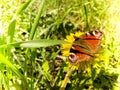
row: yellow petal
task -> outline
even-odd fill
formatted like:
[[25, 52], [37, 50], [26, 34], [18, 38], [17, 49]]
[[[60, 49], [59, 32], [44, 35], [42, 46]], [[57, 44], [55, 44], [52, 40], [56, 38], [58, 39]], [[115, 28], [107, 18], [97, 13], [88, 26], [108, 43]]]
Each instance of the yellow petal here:
[[75, 33], [76, 38], [77, 37], [80, 37], [83, 33], [79, 31]]

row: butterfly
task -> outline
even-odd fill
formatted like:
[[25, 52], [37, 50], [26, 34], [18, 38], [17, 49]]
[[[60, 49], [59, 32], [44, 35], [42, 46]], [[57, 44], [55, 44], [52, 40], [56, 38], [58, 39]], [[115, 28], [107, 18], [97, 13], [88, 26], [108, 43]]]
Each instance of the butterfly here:
[[68, 57], [70, 62], [74, 64], [76, 64], [80, 62], [87, 61], [88, 61], [92, 58], [93, 58], [95, 53], [97, 53], [100, 47], [100, 41], [103, 35], [102, 31], [98, 30], [92, 30], [94, 31], [90, 31], [86, 33], [81, 35], [78, 39], [78, 37], [76, 37], [74, 42], [73, 43], [72, 48], [71, 46], [69, 57]]

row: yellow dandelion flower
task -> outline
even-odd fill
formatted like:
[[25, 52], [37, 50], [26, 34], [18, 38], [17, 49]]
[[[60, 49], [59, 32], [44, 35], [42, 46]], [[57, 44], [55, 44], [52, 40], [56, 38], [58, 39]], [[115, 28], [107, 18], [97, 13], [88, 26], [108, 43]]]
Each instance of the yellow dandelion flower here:
[[[62, 52], [63, 56], [69, 56], [69, 52], [72, 45], [73, 44], [63, 44], [61, 45], [62, 49]], [[74, 34], [71, 33], [70, 35], [67, 35], [65, 41], [72, 43], [74, 42], [72, 41], [76, 40], [74, 38]]]
[[[70, 50], [72, 46], [72, 44], [63, 44], [61, 45], [62, 51], [62, 55], [67, 57], [68, 55], [69, 57]], [[75, 41], [75, 37], [80, 37], [81, 34], [83, 34], [79, 31], [74, 34], [72, 33], [69, 35], [67, 35], [65, 41], [72, 43]], [[69, 61], [65, 63], [69, 65], [67, 66], [71, 66], [72, 65], [71, 62], [70, 63]], [[74, 69], [78, 69], [79, 65], [75, 65]]]
[[[79, 31], [74, 34], [72, 33], [69, 35], [67, 35], [65, 41], [72, 43], [74, 42], [75, 38], [76, 37], [80, 37], [81, 34], [83, 34]], [[61, 45], [62, 51], [63, 56], [69, 56], [70, 49], [72, 46], [72, 44], [63, 44]]]

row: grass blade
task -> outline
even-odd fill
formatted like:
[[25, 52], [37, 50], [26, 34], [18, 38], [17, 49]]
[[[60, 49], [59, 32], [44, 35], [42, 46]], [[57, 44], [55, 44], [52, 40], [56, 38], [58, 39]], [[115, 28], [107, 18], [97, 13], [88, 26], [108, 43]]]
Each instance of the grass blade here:
[[29, 1], [21, 5], [17, 11], [17, 15], [21, 14], [28, 6], [32, 0], [29, 0]]
[[39, 10], [34, 22], [31, 30], [29, 39], [32, 40], [34, 36], [37, 26], [38, 23], [40, 19], [40, 17], [42, 13], [43, 8], [44, 6], [45, 0], [41, 0], [40, 7], [39, 5]]
[[1, 54], [0, 55], [0, 62], [4, 64], [9, 68], [13, 71], [11, 72], [13, 72], [20, 78], [21, 78], [24, 83], [25, 87], [27, 84], [27, 82], [25, 78], [19, 71], [7, 58]]
[[56, 45], [65, 43], [63, 44], [67, 43], [65, 44], [71, 44], [65, 41], [59, 40], [48, 40], [44, 39], [42, 40], [33, 40], [24, 42], [20, 44], [20, 47], [33, 48], [46, 47]]

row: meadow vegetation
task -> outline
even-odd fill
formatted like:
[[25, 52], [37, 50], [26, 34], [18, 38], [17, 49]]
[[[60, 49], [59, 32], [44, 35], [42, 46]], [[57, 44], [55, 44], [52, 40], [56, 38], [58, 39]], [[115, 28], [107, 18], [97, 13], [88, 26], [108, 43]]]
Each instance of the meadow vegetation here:
[[[58, 89], [65, 90], [119, 90], [120, 88], [120, 45], [120, 30], [119, 32], [120, 24], [120, 0], [0, 0], [0, 90], [60, 90]], [[68, 58], [63, 56], [61, 52], [61, 44], [67, 44], [69, 43], [63, 40], [66, 39], [66, 36], [76, 32], [76, 31], [80, 31], [84, 33], [93, 30], [97, 29], [103, 31], [104, 35], [101, 41], [101, 45], [102, 47], [100, 52], [96, 56], [94, 60], [95, 64], [91, 64], [89, 68], [85, 68], [81, 73], [78, 69], [74, 69], [71, 73], [69, 70]], [[69, 73], [68, 81], [64, 81], [66, 73]], [[60, 87], [64, 84], [67, 84], [62, 88]]]

